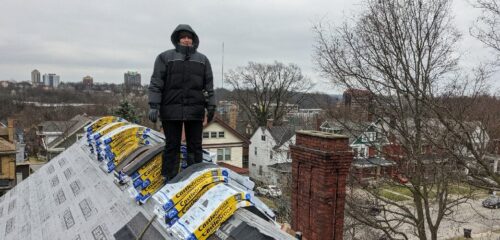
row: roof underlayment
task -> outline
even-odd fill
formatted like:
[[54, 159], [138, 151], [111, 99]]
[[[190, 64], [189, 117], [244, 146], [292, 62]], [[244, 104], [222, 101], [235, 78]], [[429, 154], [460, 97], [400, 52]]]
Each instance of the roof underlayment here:
[[[0, 239], [49, 239], [92, 240], [115, 239], [135, 239], [142, 234], [142, 239], [172, 239], [166, 229], [155, 219], [154, 206], [152, 199], [141, 205], [137, 204], [131, 196], [126, 187], [115, 184], [113, 175], [102, 170], [101, 163], [97, 161], [90, 151], [85, 138], [83, 138], [49, 162], [0, 198]], [[276, 224], [258, 216], [262, 213], [251, 207], [239, 209], [212, 234], [208, 239], [245, 239], [249, 236], [258, 236], [253, 239], [293, 239], [293, 237], [281, 231]]]

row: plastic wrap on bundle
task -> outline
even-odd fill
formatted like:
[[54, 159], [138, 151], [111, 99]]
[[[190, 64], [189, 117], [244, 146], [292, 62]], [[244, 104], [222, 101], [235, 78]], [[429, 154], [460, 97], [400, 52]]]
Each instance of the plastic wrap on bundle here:
[[251, 205], [251, 197], [244, 192], [238, 191], [224, 184], [219, 184], [208, 190], [181, 218], [180, 218], [169, 228], [166, 229], [175, 239], [203, 240], [206, 239], [214, 233], [220, 226], [224, 222], [233, 215], [236, 210], [241, 207], [246, 207]]
[[195, 172], [187, 178], [174, 183], [170, 183], [161, 188], [157, 193], [153, 195], [153, 198], [157, 204], [159, 204], [166, 211], [167, 211], [181, 201], [185, 194], [190, 192], [194, 189], [196, 189], [199, 184], [202, 183], [210, 184], [214, 181], [214, 177], [223, 177], [227, 176], [227, 172], [223, 172], [220, 168], [213, 168], [209, 169], [204, 169], [204, 170]]

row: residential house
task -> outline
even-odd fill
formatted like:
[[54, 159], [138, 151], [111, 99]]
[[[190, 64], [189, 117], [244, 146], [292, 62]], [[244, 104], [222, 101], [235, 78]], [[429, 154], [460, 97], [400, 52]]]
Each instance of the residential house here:
[[377, 122], [372, 123], [368, 122], [356, 122], [348, 120], [327, 120], [320, 125], [319, 130], [325, 132], [344, 135], [349, 137], [349, 145], [354, 152], [354, 158], [352, 164], [352, 173], [358, 180], [365, 181], [379, 178], [383, 176], [390, 176], [395, 174], [395, 168], [396, 162], [385, 158], [385, 157], [382, 153], [381, 147], [386, 145], [387, 139], [379, 132], [377, 132]]
[[248, 174], [248, 147], [251, 143], [248, 139], [226, 123], [220, 118], [216, 116], [213, 121], [206, 125], [203, 130], [203, 134], [202, 147], [213, 155], [216, 163], [222, 166], [227, 167], [241, 174]]
[[276, 185], [282, 177], [280, 173], [288, 173], [289, 171], [286, 167], [278, 165], [284, 163], [291, 163], [291, 158], [289, 149], [289, 145], [295, 143], [295, 128], [291, 126], [270, 126], [265, 127], [259, 127], [254, 133], [250, 140], [249, 159], [250, 167], [249, 165], [250, 177], [261, 182], [268, 184]]
[[[412, 165], [404, 164], [401, 160], [404, 158], [403, 149], [400, 143], [402, 139], [394, 127], [398, 124], [404, 125], [411, 134], [412, 129], [414, 125], [413, 121], [409, 119], [404, 123], [388, 120], [390, 119], [380, 119], [368, 125], [363, 132], [358, 135], [350, 144], [351, 147], [355, 153], [355, 158], [353, 162], [354, 171], [360, 178], [376, 178], [380, 176], [394, 176], [403, 171], [411, 171]], [[435, 119], [427, 119], [423, 122], [422, 143], [421, 148], [419, 151], [423, 158], [424, 163], [444, 160], [446, 154], [440, 148], [439, 143], [446, 138], [447, 144], [452, 145], [457, 156], [462, 156], [464, 160], [472, 157], [471, 153], [459, 141], [455, 143], [450, 143], [450, 141], [456, 141], [456, 137], [450, 136], [449, 129], [442, 123]], [[485, 149], [489, 141], [489, 136], [484, 130], [479, 122], [466, 122], [459, 131], [471, 138], [472, 146], [476, 149]], [[459, 128], [455, 125], [458, 131]]]
[[17, 155], [16, 147], [14, 143], [14, 134], [13, 121], [9, 119], [9, 123], [7, 127], [0, 127], [0, 197], [6, 192], [11, 189], [16, 185], [16, 153]]
[[45, 121], [38, 125], [38, 129], [37, 134], [41, 139], [41, 143], [46, 152], [47, 161], [51, 159], [55, 156], [62, 152], [82, 137], [84, 133], [82, 128], [97, 118], [93, 117], [90, 117], [85, 114], [82, 115], [77, 115], [68, 121]]

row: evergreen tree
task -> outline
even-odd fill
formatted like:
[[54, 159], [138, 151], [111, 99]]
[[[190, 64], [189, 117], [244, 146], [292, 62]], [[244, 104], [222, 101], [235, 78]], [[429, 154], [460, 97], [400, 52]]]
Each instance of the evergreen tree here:
[[140, 116], [136, 109], [128, 100], [123, 100], [119, 105], [119, 106], [114, 112], [115, 115], [125, 119], [130, 122], [134, 123], [138, 123], [140, 118]]

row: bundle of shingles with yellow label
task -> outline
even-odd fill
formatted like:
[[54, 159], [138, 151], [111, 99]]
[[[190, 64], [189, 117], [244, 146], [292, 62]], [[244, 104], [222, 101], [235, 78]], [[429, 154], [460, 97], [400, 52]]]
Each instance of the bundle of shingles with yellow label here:
[[[145, 127], [127, 122], [122, 119], [114, 117], [105, 117], [95, 121], [85, 128], [89, 145], [98, 160], [103, 162], [102, 169], [108, 173], [112, 172], [118, 184], [129, 185], [128, 191], [133, 199], [141, 205], [153, 197], [154, 211], [159, 217], [157, 218], [171, 236], [177, 239], [207, 239], [227, 219], [240, 207], [253, 206], [270, 219], [274, 219], [274, 213], [257, 198], [253, 196], [254, 183], [248, 178], [235, 173], [229, 169], [210, 163], [199, 163], [184, 169], [180, 166], [173, 166], [184, 170], [166, 184], [161, 174], [164, 144], [163, 142], [164, 136], [160, 133]], [[185, 146], [182, 146], [180, 158], [185, 160], [186, 154]]]
[[[232, 215], [237, 208], [242, 207], [254, 206], [270, 219], [275, 219], [274, 213], [263, 203], [259, 199], [254, 197], [253, 190], [255, 184], [247, 177], [242, 176], [230, 170], [211, 163], [201, 163], [192, 166], [186, 169], [159, 190], [153, 196], [153, 201], [155, 205], [154, 211], [157, 215], [160, 222], [172, 236], [178, 239], [204, 239], [219, 227], [222, 222]], [[198, 219], [194, 222], [192, 218]]]

